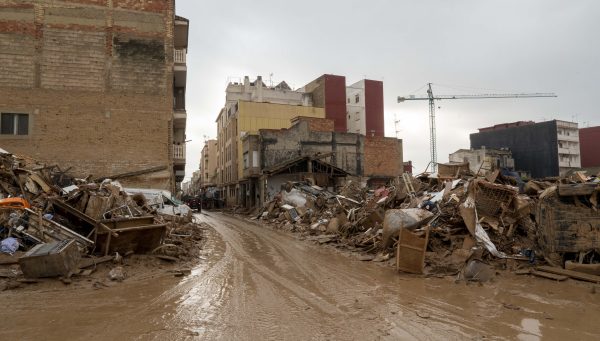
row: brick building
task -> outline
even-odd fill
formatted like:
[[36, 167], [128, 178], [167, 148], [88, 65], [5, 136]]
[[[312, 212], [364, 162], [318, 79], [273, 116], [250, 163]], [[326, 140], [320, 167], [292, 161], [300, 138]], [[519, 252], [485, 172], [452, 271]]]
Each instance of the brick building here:
[[0, 6], [0, 145], [11, 152], [30, 156], [50, 164], [57, 164], [77, 176], [93, 175], [97, 177], [154, 169], [152, 173], [122, 179], [127, 186], [162, 188], [173, 190], [183, 178], [185, 165], [185, 134], [186, 118], [185, 103], [188, 20], [174, 15], [174, 0], [102, 1], [96, 0], [43, 1], [4, 1]]
[[384, 137], [384, 118], [383, 95], [383, 82], [365, 79], [351, 85], [346, 88], [347, 116], [347, 132], [358, 133], [368, 136], [375, 136]]
[[334, 122], [334, 128], [336, 132], [348, 132], [347, 120], [346, 117], [348, 113], [346, 103], [346, 81], [344, 76], [325, 74], [312, 81], [299, 90], [308, 94], [312, 97], [313, 106], [317, 107], [324, 108], [326, 117]]
[[216, 185], [217, 171], [217, 140], [211, 139], [213, 140], [207, 140], [201, 152], [201, 159], [199, 171], [199, 188], [214, 186]]
[[313, 106], [325, 109], [326, 117], [334, 122], [334, 128], [336, 132], [346, 132], [357, 133], [368, 136], [384, 136], [384, 115], [383, 92], [383, 82], [379, 81], [364, 79], [346, 87], [346, 80], [344, 76], [324, 74], [298, 90], [311, 95]]
[[249, 77], [245, 77], [243, 82], [232, 82], [228, 84], [226, 91], [226, 102], [217, 118], [217, 183], [220, 190], [219, 196], [229, 205], [235, 205], [240, 199], [240, 187], [239, 182], [242, 177], [243, 169], [243, 160], [241, 139], [248, 134], [257, 134], [259, 129], [264, 128], [280, 129], [289, 127], [291, 118], [298, 116], [324, 117], [324, 110], [312, 106], [311, 96], [303, 92], [291, 90], [286, 83], [282, 82], [276, 86], [269, 86], [263, 83], [262, 77], [258, 76], [255, 81], [251, 82]]
[[[259, 198], [265, 198], [259, 178], [264, 175], [264, 171], [278, 163], [285, 163], [288, 159], [302, 164], [313, 161], [303, 159], [316, 152], [333, 154], [314, 162], [330, 168], [337, 176], [341, 173], [367, 177], [383, 181], [402, 173], [402, 141], [383, 137], [383, 83], [378, 81], [364, 80], [346, 88], [344, 76], [324, 74], [298, 90], [292, 90], [284, 81], [275, 86], [266, 86], [259, 75], [252, 83], [248, 76], [242, 81], [229, 83], [226, 90], [226, 101], [217, 118], [217, 185], [227, 205], [254, 205]], [[353, 102], [354, 107], [361, 107], [363, 115], [349, 114], [347, 91], [361, 89], [358, 102]], [[267, 135], [278, 142], [271, 143]], [[312, 168], [305, 165], [299, 168]], [[350, 126], [349, 117], [353, 120]], [[352, 100], [356, 97], [352, 92]]]
[[600, 125], [595, 127], [583, 128], [579, 129], [579, 137], [581, 157], [581, 167], [585, 168], [590, 167], [600, 167]]
[[323, 187], [334, 187], [340, 184], [336, 182], [336, 178], [348, 175], [364, 178], [371, 185], [384, 184], [402, 173], [403, 162], [402, 147], [402, 140], [375, 136], [365, 136], [361, 134], [335, 131], [333, 120], [313, 117], [295, 117], [291, 122], [291, 127], [284, 129], [260, 129], [258, 134], [245, 136], [242, 140], [243, 164], [243, 172], [240, 178], [241, 191], [240, 204], [249, 208], [271, 198], [286, 181], [301, 181], [308, 178], [314, 183]]

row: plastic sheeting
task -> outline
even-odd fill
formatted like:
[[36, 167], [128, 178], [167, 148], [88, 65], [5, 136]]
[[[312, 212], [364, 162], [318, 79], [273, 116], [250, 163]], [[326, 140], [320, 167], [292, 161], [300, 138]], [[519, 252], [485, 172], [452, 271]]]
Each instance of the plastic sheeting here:
[[19, 243], [17, 239], [10, 237], [8, 237], [0, 242], [0, 252], [7, 253], [12, 255], [13, 254], [17, 251], [19, 247]]

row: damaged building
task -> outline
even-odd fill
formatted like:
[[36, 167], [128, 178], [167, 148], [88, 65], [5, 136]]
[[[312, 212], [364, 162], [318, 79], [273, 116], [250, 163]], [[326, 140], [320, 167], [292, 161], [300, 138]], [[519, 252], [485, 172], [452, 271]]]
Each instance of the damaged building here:
[[505, 149], [490, 149], [484, 147], [480, 149], [460, 149], [449, 155], [449, 161], [452, 163], [466, 163], [468, 162], [470, 170], [473, 174], [485, 175], [495, 170], [500, 169], [514, 170], [514, 160], [512, 157], [512, 151]]
[[403, 166], [402, 155], [402, 141], [394, 138], [370, 137], [355, 133], [335, 132], [333, 121], [329, 119], [302, 117], [297, 117], [291, 120], [292, 126], [288, 129], [260, 129], [257, 135], [245, 135], [242, 140], [243, 162], [244, 171], [241, 179], [242, 193], [241, 204], [246, 207], [253, 207], [273, 198], [287, 182], [305, 181], [324, 188], [332, 189], [342, 185], [346, 176], [350, 176], [356, 179], [365, 179], [366, 184], [386, 183], [400, 174]]
[[471, 149], [487, 148], [500, 149], [506, 148], [511, 150], [515, 165], [515, 169], [527, 172], [534, 178], [553, 177], [565, 175], [568, 171], [577, 169], [581, 167], [578, 123], [556, 120], [543, 122], [523, 121], [496, 125], [491, 127], [480, 128], [478, 133], [470, 134]]
[[[402, 173], [402, 141], [397, 139], [383, 137], [383, 85], [380, 81], [364, 80], [347, 87], [343, 76], [323, 75], [300, 89], [292, 90], [284, 81], [275, 86], [266, 85], [260, 76], [253, 82], [246, 76], [243, 82], [230, 82], [226, 91], [226, 104], [217, 117], [217, 163], [216, 180], [221, 196], [229, 206], [238, 205], [246, 207], [253, 207], [264, 201], [277, 186], [273, 170], [294, 161], [299, 173], [310, 172], [318, 165], [324, 166], [322, 174], [349, 175], [368, 178], [369, 182], [385, 182]], [[334, 184], [319, 177], [312, 175], [313, 180], [327, 187]], [[291, 177], [288, 171], [286, 176], [279, 172], [277, 178]], [[273, 180], [267, 185], [267, 174]]]
[[174, 15], [175, 1], [99, 1], [73, 0], [69, 1], [23, 1], [3, 3], [0, 21], [0, 113], [0, 145], [11, 152], [30, 156], [47, 164], [58, 164], [79, 177], [96, 176], [131, 175], [120, 180], [129, 186], [158, 188], [174, 190], [185, 174], [186, 82], [186, 61], [189, 20]]

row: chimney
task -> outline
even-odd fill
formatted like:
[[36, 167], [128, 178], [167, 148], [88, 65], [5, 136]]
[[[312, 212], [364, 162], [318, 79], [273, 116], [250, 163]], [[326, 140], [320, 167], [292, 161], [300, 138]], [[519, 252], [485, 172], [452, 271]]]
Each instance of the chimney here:
[[244, 91], [245, 93], [249, 92], [250, 83], [249, 78], [249, 76], [245, 76], [244, 79]]
[[263, 102], [263, 89], [262, 76], [257, 76], [256, 83], [256, 93], [257, 101], [259, 102]]

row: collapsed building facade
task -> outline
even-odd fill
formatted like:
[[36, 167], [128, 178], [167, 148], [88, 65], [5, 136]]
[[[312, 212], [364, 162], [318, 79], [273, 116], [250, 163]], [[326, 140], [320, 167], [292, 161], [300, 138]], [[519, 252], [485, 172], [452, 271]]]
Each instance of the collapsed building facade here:
[[[217, 119], [217, 186], [220, 190], [220, 195], [228, 206], [238, 205], [250, 208], [261, 205], [275, 189], [277, 183], [284, 178], [295, 179], [303, 173], [313, 173], [310, 177], [314, 181], [327, 187], [339, 184], [332, 178], [350, 175], [373, 181], [386, 181], [402, 173], [402, 141], [397, 139], [383, 137], [383, 86], [381, 82], [365, 80], [346, 88], [344, 76], [323, 75], [300, 89], [292, 90], [284, 81], [274, 87], [265, 85], [260, 76], [252, 83], [247, 76], [242, 83], [230, 83], [227, 88], [226, 102]], [[297, 172], [273, 172], [280, 167], [290, 169], [296, 167]], [[351, 113], [347, 103], [354, 102], [359, 111]], [[351, 98], [346, 95], [347, 88], [352, 90]], [[320, 171], [312, 168], [320, 165]]]
[[402, 173], [402, 141], [394, 138], [364, 136], [360, 134], [335, 132], [333, 121], [328, 119], [301, 117], [292, 118], [292, 126], [287, 129], [260, 129], [258, 134], [242, 137], [243, 167], [244, 169], [240, 183], [242, 193], [240, 205], [248, 208], [258, 206], [274, 197], [287, 182], [305, 181], [324, 188], [333, 188], [342, 186], [348, 176], [360, 182], [362, 178], [367, 186], [372, 183], [386, 183]]
[[174, 190], [183, 179], [185, 167], [186, 89], [186, 61], [189, 20], [175, 15], [175, 0], [103, 1], [76, 0], [68, 1], [31, 1], [5, 2], [0, 10], [0, 86], [0, 145], [11, 152], [31, 156], [43, 162], [59, 164], [78, 176], [108, 176], [129, 173], [135, 175], [121, 180], [129, 186]]
[[462, 163], [467, 162], [469, 163], [470, 171], [474, 174], [480, 174], [485, 175], [497, 169], [515, 170], [514, 162], [511, 151], [506, 149], [502, 150], [484, 148], [478, 149], [460, 149], [449, 155], [449, 161], [452, 163]]

